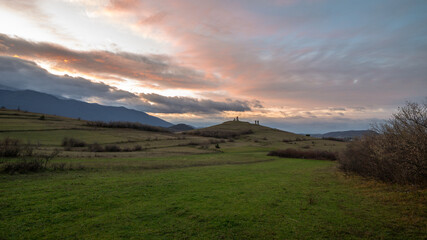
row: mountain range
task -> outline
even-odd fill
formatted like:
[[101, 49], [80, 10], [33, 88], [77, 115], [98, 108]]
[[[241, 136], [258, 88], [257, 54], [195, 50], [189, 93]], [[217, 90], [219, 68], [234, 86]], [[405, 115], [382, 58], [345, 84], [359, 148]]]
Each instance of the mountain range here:
[[143, 112], [123, 107], [105, 106], [98, 104], [69, 99], [60, 98], [49, 94], [28, 90], [22, 90], [0, 89], [0, 106], [10, 109], [18, 109], [33, 112], [76, 118], [93, 121], [122, 121], [137, 122], [148, 125], [164, 127], [170, 127], [174, 125], [166, 121]]
[[371, 130], [351, 130], [349, 131], [342, 131], [330, 132], [323, 134], [312, 134], [311, 136], [319, 138], [333, 138], [346, 139], [350, 139], [360, 137], [367, 134], [375, 134], [375, 132]]

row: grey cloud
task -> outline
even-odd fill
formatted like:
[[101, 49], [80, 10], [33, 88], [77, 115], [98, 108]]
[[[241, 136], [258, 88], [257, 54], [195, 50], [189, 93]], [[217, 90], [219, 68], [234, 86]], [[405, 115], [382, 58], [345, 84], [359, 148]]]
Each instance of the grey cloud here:
[[33, 62], [11, 57], [0, 56], [0, 84], [9, 87], [17, 89], [28, 89], [81, 100], [92, 98], [97, 98], [112, 101], [136, 99], [139, 97], [129, 92], [123, 91], [102, 83], [95, 83], [83, 78], [76, 78], [68, 76], [58, 76], [51, 74], [38, 66]]
[[159, 113], [216, 113], [226, 111], [250, 111], [251, 102], [228, 99], [224, 102], [184, 97], [168, 97], [156, 94], [142, 94], [138, 95], [112, 87], [103, 83], [95, 83], [83, 78], [78, 78], [67, 76], [59, 76], [51, 74], [33, 62], [16, 58], [4, 56], [0, 56], [0, 86], [21, 90], [28, 89], [74, 99], [86, 101], [96, 99], [97, 102], [108, 105], [124, 106], [145, 111]]
[[168, 97], [156, 94], [140, 94], [140, 97], [148, 102], [152, 103], [152, 105], [148, 104], [140, 107], [149, 112], [164, 113], [202, 113], [206, 114], [222, 112], [227, 111], [238, 111], [236, 112], [251, 111], [250, 103], [246, 101], [241, 101], [228, 99], [224, 102], [215, 101], [202, 99], [202, 100], [197, 99], [188, 97]]
[[348, 108], [356, 111], [363, 111], [367, 109], [364, 107], [350, 107]]
[[116, 53], [105, 51], [75, 51], [55, 44], [40, 42], [32, 42], [19, 38], [13, 38], [0, 33], [0, 54], [11, 56], [18, 55], [25, 58], [34, 60], [54, 62], [56, 67], [75, 72], [84, 73], [97, 76], [101, 78], [109, 77], [134, 79], [146, 85], [189, 89], [200, 88], [210, 89], [217, 85], [217, 79], [206, 79], [202, 73], [189, 68], [178, 66], [170, 57], [163, 55], [145, 55], [123, 52]]
[[346, 108], [339, 107], [335, 107], [333, 108], [329, 108], [330, 111], [346, 111]]

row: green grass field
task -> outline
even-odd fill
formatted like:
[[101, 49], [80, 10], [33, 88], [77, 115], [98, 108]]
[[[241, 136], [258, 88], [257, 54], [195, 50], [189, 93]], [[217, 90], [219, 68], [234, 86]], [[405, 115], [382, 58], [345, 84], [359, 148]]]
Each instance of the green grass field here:
[[[90, 143], [126, 145], [141, 144], [145, 148], [140, 151], [111, 153], [107, 152], [97, 153], [88, 152], [83, 148], [77, 148], [62, 152], [53, 162], [84, 166], [81, 170], [58, 171], [48, 171], [24, 174], [0, 174], [0, 239], [425, 239], [427, 235], [426, 208], [426, 191], [408, 186], [387, 185], [353, 176], [347, 176], [338, 171], [336, 162], [304, 159], [287, 159], [267, 156], [268, 150], [292, 147], [300, 149], [315, 149], [339, 151], [345, 147], [345, 143], [321, 140], [244, 123], [229, 122], [212, 128], [223, 130], [252, 128], [253, 133], [219, 143], [220, 149], [216, 149], [212, 138], [169, 133], [157, 133], [126, 129], [103, 129], [86, 127], [83, 121], [50, 116], [41, 121], [38, 114], [2, 110], [0, 114], [0, 138], [8, 136], [39, 144], [40, 151], [49, 151], [60, 146], [63, 137], [75, 137]], [[287, 142], [282, 140], [298, 138], [305, 140]]]

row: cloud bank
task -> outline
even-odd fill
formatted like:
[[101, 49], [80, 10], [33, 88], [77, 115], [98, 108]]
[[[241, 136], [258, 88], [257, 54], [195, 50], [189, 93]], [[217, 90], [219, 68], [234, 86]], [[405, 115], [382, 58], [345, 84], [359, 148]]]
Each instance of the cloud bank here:
[[122, 105], [144, 111], [155, 113], [217, 113], [227, 111], [243, 112], [251, 110], [249, 102], [233, 100], [229, 99], [224, 102], [186, 97], [168, 97], [157, 94], [136, 94], [121, 90], [103, 83], [94, 82], [80, 77], [60, 76], [54, 75], [39, 67], [36, 63], [18, 58], [10, 57], [0, 56], [0, 85], [7, 87], [21, 90], [28, 89], [47, 93], [59, 96], [86, 101], [95, 101], [103, 104], [112, 105]]

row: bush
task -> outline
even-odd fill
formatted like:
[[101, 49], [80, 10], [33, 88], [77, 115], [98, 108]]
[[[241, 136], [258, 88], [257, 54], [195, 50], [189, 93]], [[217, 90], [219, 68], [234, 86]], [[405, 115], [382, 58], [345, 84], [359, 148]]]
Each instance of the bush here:
[[398, 113], [392, 115], [391, 119], [382, 124], [378, 124], [372, 128], [379, 134], [367, 135], [348, 144], [346, 149], [340, 157], [339, 161], [341, 170], [353, 172], [366, 177], [370, 177], [387, 182], [395, 183], [425, 185], [427, 184], [427, 101], [423, 104], [409, 103], [399, 109]]
[[0, 141], [0, 157], [18, 157], [18, 156], [22, 149], [22, 146], [19, 140], [10, 138], [6, 138]]
[[73, 138], [71, 138], [65, 137], [62, 141], [61, 147], [62, 145], [65, 149], [69, 150], [74, 147], [85, 147], [87, 145], [84, 141]]
[[94, 143], [88, 146], [88, 151], [93, 152], [103, 152], [104, 150], [104, 149], [101, 145], [97, 143]]
[[21, 173], [37, 172], [47, 170], [49, 166], [48, 162], [59, 154], [59, 150], [54, 150], [53, 152], [46, 154], [38, 154], [36, 155], [31, 152], [31, 155], [24, 155], [24, 153], [29, 153], [29, 151], [22, 153], [17, 161], [8, 161], [2, 165], [1, 172], [8, 173], [8, 174]]
[[133, 149], [133, 151], [141, 151], [142, 150], [142, 146], [138, 144], [139, 145], [135, 145]]
[[106, 152], [120, 152], [121, 150], [121, 148], [119, 146], [115, 145], [107, 145], [107, 147], [106, 145], [104, 149], [105, 151]]
[[93, 152], [126, 152], [139, 151], [143, 150], [142, 146], [138, 144], [133, 147], [132, 148], [128, 147], [121, 148], [120, 146], [116, 145], [108, 145], [104, 147], [97, 143], [95, 143], [88, 146], [88, 151]]
[[297, 158], [308, 159], [329, 160], [333, 160], [331, 161], [337, 160], [337, 156], [335, 153], [327, 151], [323, 151], [315, 150], [305, 151], [289, 148], [285, 150], [278, 150], [272, 151], [268, 153], [268, 156], [275, 156], [287, 158]]

